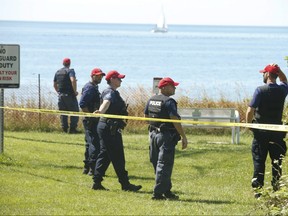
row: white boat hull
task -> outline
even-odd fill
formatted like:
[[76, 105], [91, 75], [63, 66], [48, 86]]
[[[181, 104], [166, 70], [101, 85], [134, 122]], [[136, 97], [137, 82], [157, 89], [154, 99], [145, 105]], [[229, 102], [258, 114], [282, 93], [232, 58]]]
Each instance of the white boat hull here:
[[166, 28], [156, 28], [151, 31], [151, 32], [156, 33], [167, 33], [168, 31], [168, 29]]

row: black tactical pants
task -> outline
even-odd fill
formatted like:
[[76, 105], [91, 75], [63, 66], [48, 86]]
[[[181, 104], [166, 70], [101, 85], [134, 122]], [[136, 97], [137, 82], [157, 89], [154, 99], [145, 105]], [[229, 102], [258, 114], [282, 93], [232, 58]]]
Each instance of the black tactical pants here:
[[99, 121], [97, 128], [98, 135], [100, 140], [100, 152], [97, 158], [95, 170], [94, 174], [93, 179], [95, 183], [102, 181], [106, 171], [111, 161], [118, 178], [118, 180], [122, 186], [129, 185], [128, 173], [125, 169], [125, 162], [124, 149], [121, 131], [120, 130], [112, 131], [111, 135], [111, 130], [109, 125], [105, 122]]
[[253, 131], [254, 137], [252, 144], [252, 155], [254, 167], [253, 179], [255, 177], [262, 187], [264, 185], [265, 165], [266, 160], [268, 153], [271, 159], [272, 169], [272, 177], [273, 175], [272, 183], [278, 181], [282, 174], [282, 170], [281, 166], [282, 164], [282, 160], [287, 150], [286, 143], [284, 140], [285, 134], [284, 132], [257, 130], [256, 129]]

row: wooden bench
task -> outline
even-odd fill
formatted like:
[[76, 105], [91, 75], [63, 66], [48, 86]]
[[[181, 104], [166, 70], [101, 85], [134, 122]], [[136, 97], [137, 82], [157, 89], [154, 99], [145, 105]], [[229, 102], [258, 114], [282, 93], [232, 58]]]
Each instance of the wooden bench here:
[[[178, 108], [178, 112], [181, 117], [181, 119], [186, 120], [199, 121], [199, 124], [182, 124], [183, 127], [196, 127], [203, 128], [220, 127], [222, 128], [226, 126], [212, 125], [207, 125], [201, 124], [201, 120], [203, 122], [227, 122], [238, 123], [240, 122], [240, 118], [239, 113], [235, 108]], [[239, 144], [240, 134], [240, 128], [235, 126], [235, 127], [228, 126], [226, 127], [231, 127], [232, 131], [232, 143], [235, 144]]]

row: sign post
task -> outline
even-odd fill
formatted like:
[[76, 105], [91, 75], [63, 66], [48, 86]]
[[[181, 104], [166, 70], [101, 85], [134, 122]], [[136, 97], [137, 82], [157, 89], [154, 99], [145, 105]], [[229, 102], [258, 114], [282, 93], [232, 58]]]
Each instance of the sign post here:
[[163, 78], [159, 77], [154, 77], [153, 80], [153, 92], [154, 94], [158, 94], [159, 92], [158, 85], [159, 81]]
[[[20, 47], [19, 45], [9, 44], [0, 44], [0, 106], [3, 107], [4, 105], [4, 88], [19, 88], [20, 84]], [[2, 108], [0, 111], [0, 154], [4, 152], [4, 135], [3, 137], [4, 131], [4, 111]]]
[[[4, 118], [3, 109], [1, 109], [0, 112], [0, 155], [4, 150], [4, 133], [3, 135], [4, 129]], [[4, 89], [0, 89], [0, 106], [4, 106]]]

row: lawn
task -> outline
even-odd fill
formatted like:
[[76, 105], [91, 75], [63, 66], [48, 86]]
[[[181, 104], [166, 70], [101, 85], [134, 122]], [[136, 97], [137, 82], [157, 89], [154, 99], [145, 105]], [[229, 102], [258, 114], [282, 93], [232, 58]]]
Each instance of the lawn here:
[[[4, 131], [4, 153], [0, 155], [0, 215], [258, 215], [264, 213], [257, 207], [259, 201], [255, 200], [250, 184], [252, 171], [252, 161], [250, 151], [251, 136], [247, 133], [241, 135], [241, 143], [237, 145], [233, 144], [209, 143], [205, 142], [205, 135], [188, 135], [189, 144], [187, 149], [182, 152], [180, 142], [177, 147], [175, 163], [172, 178], [173, 186], [172, 190], [180, 196], [180, 201], [155, 201], [151, 199], [154, 182], [154, 173], [148, 157], [148, 135], [123, 134], [127, 169], [132, 183], [140, 184], [144, 187], [137, 193], [122, 191], [112, 166], [109, 167], [103, 185], [111, 190], [107, 191], [95, 191], [91, 189], [92, 183], [92, 176], [82, 175], [84, 147], [84, 134], [74, 134], [30, 132], [10, 132]], [[266, 177], [267, 185], [272, 175], [268, 173]], [[221, 136], [214, 135], [217, 141], [222, 140]], [[267, 165], [267, 171], [270, 171], [270, 165]]]

